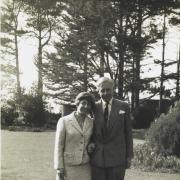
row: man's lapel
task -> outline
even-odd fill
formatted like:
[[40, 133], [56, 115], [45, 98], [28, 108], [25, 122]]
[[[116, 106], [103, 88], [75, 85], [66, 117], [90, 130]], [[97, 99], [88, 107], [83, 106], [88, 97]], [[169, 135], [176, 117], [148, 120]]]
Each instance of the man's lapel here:
[[99, 123], [102, 124], [104, 123], [104, 114], [103, 109], [102, 100], [99, 100], [97, 104], [97, 110], [99, 115], [98, 118]]
[[119, 114], [121, 111], [125, 113], [125, 111], [124, 111], [121, 103], [119, 103], [117, 104], [116, 100], [113, 100], [111, 111], [109, 118], [109, 132], [111, 132], [113, 128], [114, 127], [116, 126], [116, 122], [119, 121], [121, 121], [120, 117], [121, 118]]

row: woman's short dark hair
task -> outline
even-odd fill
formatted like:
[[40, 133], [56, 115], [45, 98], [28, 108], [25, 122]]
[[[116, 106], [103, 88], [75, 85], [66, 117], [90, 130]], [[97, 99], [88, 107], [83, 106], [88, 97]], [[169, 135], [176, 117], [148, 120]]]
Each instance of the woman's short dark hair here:
[[86, 100], [91, 103], [92, 107], [94, 107], [95, 103], [95, 99], [93, 95], [90, 93], [86, 92], [82, 92], [78, 94], [75, 100], [76, 107], [77, 106], [78, 106], [81, 100]]

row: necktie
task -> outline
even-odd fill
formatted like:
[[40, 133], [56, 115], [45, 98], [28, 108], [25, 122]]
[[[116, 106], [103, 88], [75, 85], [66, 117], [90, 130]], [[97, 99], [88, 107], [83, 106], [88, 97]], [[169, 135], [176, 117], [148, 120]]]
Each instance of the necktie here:
[[106, 126], [107, 126], [108, 118], [108, 113], [109, 115], [108, 108], [108, 103], [107, 101], [105, 106], [104, 113], [104, 121]]
[[107, 123], [108, 125], [108, 103], [107, 101], [105, 106], [104, 113], [104, 127], [103, 134], [104, 138], [107, 136], [108, 132]]

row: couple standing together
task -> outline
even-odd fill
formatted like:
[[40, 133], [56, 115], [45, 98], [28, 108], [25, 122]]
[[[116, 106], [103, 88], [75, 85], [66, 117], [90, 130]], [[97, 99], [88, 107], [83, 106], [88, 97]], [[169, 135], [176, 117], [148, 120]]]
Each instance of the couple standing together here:
[[[130, 117], [130, 112], [128, 104], [122, 101], [113, 98], [113, 80], [102, 76], [97, 83], [97, 89], [101, 98], [96, 104], [94, 98], [90, 93], [84, 92], [78, 94], [75, 101], [77, 109], [69, 115], [63, 117], [58, 121], [55, 140], [54, 159], [54, 167], [57, 171], [56, 180], [124, 180], [125, 170], [130, 167], [132, 156], [133, 158], [133, 145], [131, 124]], [[93, 119], [88, 116], [89, 112], [93, 112]]]

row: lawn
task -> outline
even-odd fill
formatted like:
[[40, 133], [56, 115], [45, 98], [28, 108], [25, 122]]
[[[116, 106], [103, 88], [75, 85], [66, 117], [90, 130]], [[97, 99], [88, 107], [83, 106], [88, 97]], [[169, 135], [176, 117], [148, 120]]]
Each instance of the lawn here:
[[[55, 172], [53, 169], [53, 156], [54, 138], [55, 132], [14, 132], [3, 130], [1, 132], [1, 154], [2, 152], [1, 161], [1, 180], [55, 180]], [[155, 173], [143, 172], [136, 170], [131, 169], [127, 171], [125, 180], [180, 180], [180, 174]], [[135, 144], [137, 143], [135, 139]]]

